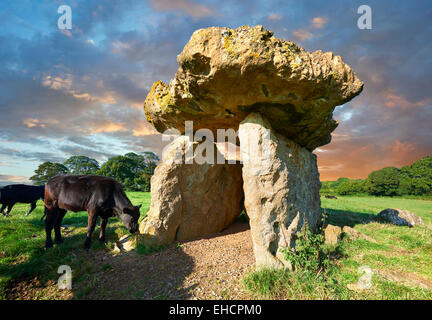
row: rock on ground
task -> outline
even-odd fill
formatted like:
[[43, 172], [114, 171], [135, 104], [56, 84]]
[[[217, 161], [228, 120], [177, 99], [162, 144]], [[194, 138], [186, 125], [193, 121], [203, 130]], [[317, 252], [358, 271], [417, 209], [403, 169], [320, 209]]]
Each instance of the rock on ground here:
[[175, 76], [168, 85], [160, 81], [154, 83], [145, 101], [145, 108], [146, 117], [158, 131], [163, 132], [170, 128], [175, 128], [184, 133], [186, 120], [194, 120], [194, 130], [205, 128], [212, 130], [231, 128], [237, 130], [238, 126], [250, 112], [259, 112], [269, 120], [274, 130], [301, 146], [310, 150], [330, 142], [331, 138], [330, 134], [337, 126], [337, 121], [333, 120], [332, 113], [336, 106], [346, 103], [362, 91], [363, 85], [349, 66], [331, 52], [324, 53], [320, 51], [309, 53], [292, 42], [274, 38], [273, 33], [260, 26], [244, 26], [234, 29], [215, 27], [196, 30], [178, 57], [179, 68]]
[[395, 208], [396, 209], [386, 209], [380, 212], [377, 217], [382, 220], [389, 223], [400, 226], [407, 226], [412, 227], [416, 225], [425, 225], [421, 218], [417, 215], [407, 210], [403, 210]]
[[252, 238], [257, 267], [281, 267], [287, 263], [279, 249], [283, 247], [295, 247], [295, 235], [306, 223], [310, 229], [315, 230], [321, 218], [319, 189], [321, 185], [316, 160], [316, 156], [306, 149], [274, 132], [267, 120], [257, 113], [252, 113], [240, 124], [239, 133], [243, 164], [243, 185], [245, 197], [245, 208], [250, 220]]
[[333, 226], [335, 225], [328, 224], [324, 231], [325, 238], [325, 242], [329, 244], [334, 245], [338, 243], [340, 241], [342, 233], [342, 229], [338, 226]]
[[342, 230], [342, 232], [346, 234], [349, 238], [354, 239], [362, 239], [366, 240], [370, 242], [376, 243], [377, 241], [374, 239], [366, 235], [355, 229], [348, 226], [344, 226]]
[[[140, 241], [148, 245], [164, 245], [176, 241], [187, 240], [221, 231], [232, 223], [242, 210], [243, 204], [243, 197], [241, 164], [198, 164], [194, 162], [190, 164], [185, 163], [190, 151], [194, 152], [203, 144], [190, 143], [188, 137], [182, 135], [172, 142], [164, 154], [164, 159], [157, 167], [151, 179], [151, 206], [146, 218], [140, 223]], [[216, 158], [219, 154], [215, 145], [211, 144]]]

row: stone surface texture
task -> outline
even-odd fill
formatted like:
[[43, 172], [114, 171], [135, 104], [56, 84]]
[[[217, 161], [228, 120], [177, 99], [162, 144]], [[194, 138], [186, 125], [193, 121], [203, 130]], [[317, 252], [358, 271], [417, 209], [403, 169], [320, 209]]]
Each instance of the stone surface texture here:
[[[157, 167], [151, 179], [151, 206], [146, 218], [140, 223], [140, 241], [150, 246], [165, 245], [177, 241], [188, 240], [218, 232], [230, 225], [241, 212], [243, 205], [242, 174], [240, 164], [186, 164], [187, 150], [195, 151], [199, 144], [195, 142], [191, 144], [186, 136], [180, 136], [170, 144], [165, 151], [163, 160]], [[218, 152], [214, 144], [215, 156]], [[176, 159], [181, 163], [176, 163]]]
[[330, 224], [328, 224], [324, 230], [325, 242], [331, 245], [334, 245], [341, 241], [342, 230], [339, 226], [335, 226]]
[[[166, 150], [167, 157], [159, 164], [151, 181], [151, 207], [147, 216], [140, 225], [141, 239], [147, 245], [159, 245], [209, 235], [222, 230], [232, 223], [244, 207], [249, 217], [256, 267], [290, 267], [280, 249], [284, 247], [295, 248], [296, 234], [306, 225], [315, 232], [321, 219], [320, 183], [316, 157], [311, 151], [331, 141], [331, 133], [337, 126], [337, 121], [333, 120], [333, 109], [351, 100], [363, 90], [363, 84], [341, 57], [329, 52], [316, 51], [311, 53], [291, 42], [274, 37], [272, 32], [260, 26], [243, 26], [236, 29], [212, 27], [195, 31], [177, 59], [179, 67], [175, 76], [168, 85], [159, 80], [153, 84], [144, 103], [145, 118], [161, 133], [175, 128], [181, 135]], [[209, 143], [217, 158], [223, 157], [217, 150], [213, 141], [189, 142], [188, 121], [193, 121], [193, 133], [210, 132], [216, 141], [221, 129], [238, 131], [238, 139], [230, 144], [240, 146], [242, 164], [211, 164], [192, 161], [187, 149], [197, 150]], [[226, 157], [238, 160], [237, 149], [224, 150]], [[220, 140], [215, 143], [224, 149]]]
[[237, 130], [240, 122], [251, 112], [259, 112], [269, 120], [274, 130], [303, 147], [312, 150], [319, 146], [329, 143], [331, 139], [330, 133], [337, 127], [337, 121], [333, 120], [332, 113], [336, 106], [346, 103], [362, 91], [363, 85], [349, 66], [331, 52], [324, 53], [320, 51], [309, 53], [292, 42], [276, 38], [273, 33], [260, 26], [251, 27], [245, 26], [234, 29], [215, 27], [196, 30], [178, 57], [179, 69], [169, 85], [159, 81], [154, 84], [146, 98], [144, 107], [147, 118], [159, 132], [163, 132], [169, 128], [175, 128], [184, 133], [185, 120], [194, 120], [194, 130], [205, 128], [212, 130], [231, 128]]
[[389, 223], [400, 226], [407, 226], [412, 227], [416, 225], [424, 225], [423, 220], [417, 215], [407, 210], [403, 210], [395, 208], [396, 209], [386, 209], [380, 212], [377, 217], [382, 220]]
[[[310, 229], [315, 230], [321, 217], [319, 189], [321, 185], [315, 155], [279, 134], [275, 133], [268, 122], [260, 114], [252, 113], [240, 124], [239, 133], [243, 164], [243, 185], [245, 197], [245, 208], [250, 220], [251, 232], [257, 267], [282, 267], [286, 262], [279, 248], [284, 247], [295, 247], [295, 235], [306, 223]], [[260, 146], [258, 152], [247, 149], [247, 144]], [[243, 154], [249, 152], [252, 155], [248, 158]]]

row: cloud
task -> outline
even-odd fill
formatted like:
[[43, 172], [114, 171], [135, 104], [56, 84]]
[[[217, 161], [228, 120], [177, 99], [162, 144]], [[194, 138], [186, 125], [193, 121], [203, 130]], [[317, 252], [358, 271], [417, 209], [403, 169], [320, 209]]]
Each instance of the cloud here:
[[112, 121], [108, 121], [99, 124], [95, 127], [92, 127], [87, 130], [91, 133], [98, 133], [105, 132], [109, 133], [116, 132], [122, 132], [126, 131], [125, 125], [121, 123], [119, 123]]
[[385, 106], [391, 108], [395, 107], [404, 108], [408, 108], [410, 109], [418, 107], [423, 107], [431, 103], [431, 99], [423, 99], [419, 101], [413, 102], [407, 100], [404, 96], [396, 94], [393, 89], [389, 88], [388, 88], [383, 92], [383, 96], [385, 100]]
[[313, 18], [308, 26], [306, 27], [295, 30], [292, 33], [294, 37], [300, 41], [303, 41], [308, 40], [316, 36], [312, 33], [312, 29], [321, 29], [326, 25], [328, 21], [328, 17], [319, 17], [319, 16]]
[[38, 127], [45, 128], [46, 125], [42, 123], [37, 119], [33, 118], [28, 118], [23, 120], [24, 125], [25, 125], [29, 128]]
[[312, 27], [318, 29], [322, 29], [328, 22], [328, 18], [326, 17], [314, 17], [311, 22]]
[[62, 162], [67, 158], [60, 156], [58, 152], [34, 151], [19, 151], [21, 150], [5, 147], [0, 147], [0, 155], [6, 156], [8, 160], [13, 159], [35, 160], [36, 161], [43, 162], [47, 161], [54, 162]]
[[281, 20], [283, 16], [279, 14], [277, 14], [273, 13], [267, 16], [268, 20], [273, 21], [277, 21]]
[[[109, 158], [117, 155], [117, 154], [110, 152], [99, 151], [94, 149], [90, 149], [85, 147], [74, 145], [65, 145], [59, 147], [59, 150], [66, 154], [66, 155], [71, 156], [80, 155], [89, 157], [97, 160], [100, 164], [105, 161]], [[102, 150], [104, 149], [100, 149], [98, 150]]]
[[135, 125], [133, 126], [137, 129], [133, 129], [133, 135], [139, 137], [143, 137], [151, 135], [157, 134], [156, 128], [155, 130], [148, 122], [148, 121], [141, 120]]
[[23, 183], [25, 184], [29, 184], [30, 182], [27, 177], [13, 175], [9, 175], [0, 173], [0, 187], [5, 186], [11, 184], [19, 184]]
[[[336, 4], [313, 0], [305, 2], [268, 1], [252, 1], [243, 2], [228, 0], [199, 2], [190, 0], [138, 2], [131, 0], [104, 2], [89, 0], [72, 4], [74, 15], [73, 28], [68, 35], [59, 32], [52, 18], [52, 4], [48, 1], [38, 1], [38, 10], [26, 11], [27, 7], [15, 1], [0, 4], [2, 15], [0, 21], [0, 104], [0, 171], [12, 175], [23, 176], [42, 160], [62, 161], [77, 152], [103, 161], [112, 154], [148, 151], [160, 152], [164, 145], [160, 137], [146, 120], [143, 111], [143, 102], [153, 82], [159, 80], [167, 82], [173, 77], [178, 67], [176, 57], [195, 30], [212, 26], [224, 26], [233, 27], [261, 24], [275, 32], [275, 36], [283, 38], [293, 37], [308, 51], [331, 51], [342, 57], [366, 84], [360, 96], [335, 110], [334, 117], [341, 123], [333, 134], [333, 142], [316, 150], [323, 180], [341, 176], [364, 177], [371, 171], [389, 165], [400, 166], [432, 153], [432, 105], [430, 69], [432, 70], [429, 2], [418, 0], [415, 6], [410, 3], [394, 6], [392, 1], [384, 0], [374, 4], [374, 12], [381, 13], [376, 17], [372, 30], [359, 30], [356, 25], [358, 15], [351, 1]], [[16, 169], [5, 166], [17, 163]]]
[[294, 37], [301, 41], [304, 41], [309, 39], [313, 37], [313, 34], [306, 30], [302, 29], [297, 29], [299, 30], [295, 30], [291, 33], [295, 36]]
[[[82, 99], [89, 101], [91, 100], [109, 104], [116, 104], [115, 92], [113, 90], [101, 92], [101, 95], [93, 95], [89, 93], [85, 92], [80, 92], [73, 88], [77, 87], [77, 85], [73, 83], [73, 75], [69, 74], [65, 74], [63, 78], [59, 76], [55, 77], [48, 75], [42, 80], [42, 84], [47, 87], [54, 90], [61, 90], [75, 98]], [[82, 81], [83, 80], [86, 82], [91, 81], [91, 77], [83, 77]], [[97, 87], [103, 88], [103, 81], [97, 82]]]
[[183, 12], [195, 18], [203, 18], [214, 14], [213, 10], [206, 6], [198, 3], [191, 0], [151, 0], [151, 3], [155, 10], [160, 11]]

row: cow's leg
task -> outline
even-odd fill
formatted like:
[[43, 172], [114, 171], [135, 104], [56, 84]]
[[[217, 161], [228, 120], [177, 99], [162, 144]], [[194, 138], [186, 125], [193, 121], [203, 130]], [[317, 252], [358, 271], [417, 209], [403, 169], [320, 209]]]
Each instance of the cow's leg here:
[[99, 241], [100, 241], [104, 243], [106, 242], [105, 236], [105, 232], [108, 220], [108, 218], [102, 218], [101, 216], [100, 221], [100, 230]]
[[52, 241], [51, 234], [57, 214], [57, 210], [56, 209], [48, 210], [45, 206], [45, 213], [46, 215], [45, 224], [46, 238], [45, 247], [48, 248], [52, 247], [53, 245]]
[[5, 216], [9, 216], [12, 209], [15, 204], [16, 203], [10, 203], [8, 206], [7, 212], [6, 212]]
[[97, 219], [97, 210], [95, 209], [88, 209], [88, 227], [87, 236], [85, 242], [84, 247], [87, 251], [90, 247], [91, 241], [91, 237], [96, 225]]
[[37, 201], [33, 202], [32, 202], [30, 206], [30, 210], [24, 215], [27, 216], [36, 208], [36, 203]]
[[58, 245], [59, 244], [63, 242], [61, 235], [61, 225], [63, 218], [67, 211], [65, 210], [59, 209], [57, 212], [56, 218], [54, 222], [55, 241]]

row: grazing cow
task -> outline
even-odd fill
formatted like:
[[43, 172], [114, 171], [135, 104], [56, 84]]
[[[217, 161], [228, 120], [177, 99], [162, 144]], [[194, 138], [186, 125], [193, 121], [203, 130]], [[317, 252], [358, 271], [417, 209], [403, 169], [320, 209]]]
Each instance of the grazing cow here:
[[[27, 216], [36, 208], [36, 204], [39, 199], [44, 200], [44, 192], [45, 186], [34, 186], [19, 184], [10, 185], [0, 188], [0, 202], [1, 206], [0, 211], [6, 218], [10, 213], [13, 207], [17, 203], [30, 203], [30, 209], [25, 216]], [[7, 206], [7, 210], [4, 214], [4, 210]]]
[[95, 228], [98, 216], [100, 219], [100, 233], [99, 240], [105, 243], [105, 230], [107, 223], [109, 217], [116, 216], [120, 219], [131, 233], [138, 231], [138, 220], [140, 216], [140, 206], [133, 206], [125, 193], [121, 184], [115, 180], [107, 177], [92, 175], [61, 175], [52, 178], [46, 183], [45, 194], [45, 210], [46, 218], [45, 222], [46, 240], [46, 248], [52, 247], [51, 232], [54, 227], [55, 235], [55, 243], [61, 243], [62, 241], [60, 229], [63, 217], [68, 210], [75, 212], [88, 210], [88, 231], [84, 246], [87, 251], [90, 248], [91, 236]]
[[325, 195], [325, 198], [328, 199], [337, 199], [337, 197], [335, 196], [329, 195]]

